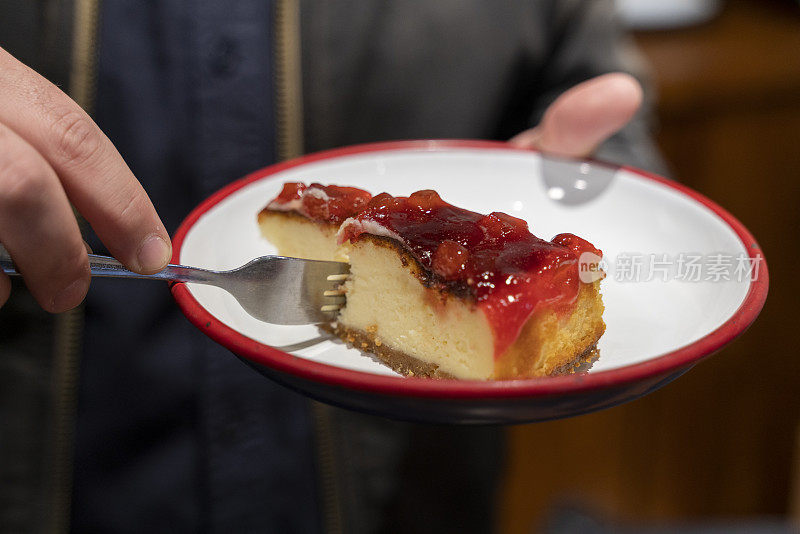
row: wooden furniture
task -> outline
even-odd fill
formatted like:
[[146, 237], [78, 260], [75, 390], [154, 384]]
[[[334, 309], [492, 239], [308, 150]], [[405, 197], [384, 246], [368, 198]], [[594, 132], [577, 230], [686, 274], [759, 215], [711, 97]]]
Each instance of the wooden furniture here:
[[770, 267], [770, 294], [760, 318], [741, 338], [670, 385], [642, 399], [602, 412], [567, 420], [511, 428], [509, 432], [510, 461], [502, 499], [500, 532], [527, 533], [537, 528], [550, 509], [559, 502], [578, 503], [613, 521], [638, 523], [660, 520], [687, 520], [788, 513], [797, 424], [800, 420], [800, 308], [800, 31], [800, 7], [794, 2], [728, 1], [722, 15], [707, 24], [689, 29], [637, 34], [638, 45], [651, 65], [658, 94], [659, 144], [676, 178], [712, 198], [737, 216], [759, 239]]

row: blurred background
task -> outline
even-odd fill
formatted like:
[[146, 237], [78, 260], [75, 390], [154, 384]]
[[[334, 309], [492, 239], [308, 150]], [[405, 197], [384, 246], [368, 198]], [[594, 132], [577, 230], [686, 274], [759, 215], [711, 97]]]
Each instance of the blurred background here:
[[795, 335], [800, 328], [798, 307], [800, 253], [800, 3], [793, 0], [664, 1], [656, 0], [619, 0], [618, 6], [650, 68], [657, 95], [658, 142], [675, 178], [715, 200], [742, 221], [761, 243], [770, 269], [770, 291], [764, 310], [753, 326], [738, 340], [673, 383], [644, 398], [613, 409], [568, 420], [514, 427], [510, 431], [510, 461], [500, 502], [501, 533], [596, 531], [654, 528], [669, 531], [715, 525], [719, 532], [800, 531], [800, 351]]

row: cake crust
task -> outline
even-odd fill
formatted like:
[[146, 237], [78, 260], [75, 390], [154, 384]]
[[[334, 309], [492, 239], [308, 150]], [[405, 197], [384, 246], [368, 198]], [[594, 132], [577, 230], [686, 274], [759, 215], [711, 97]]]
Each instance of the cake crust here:
[[[457, 377], [440, 369], [438, 365], [418, 359], [404, 352], [386, 346], [376, 334], [346, 327], [339, 323], [334, 323], [327, 325], [321, 325], [322, 329], [336, 336], [352, 347], [373, 355], [385, 365], [401, 375], [411, 377], [420, 377], [436, 379], [456, 379]], [[553, 366], [549, 373], [540, 376], [559, 376], [587, 372], [599, 357], [599, 352], [596, 342], [571, 358], [565, 358], [558, 364]], [[518, 376], [512, 378], [527, 378], [527, 376]]]
[[437, 364], [423, 361], [408, 354], [385, 345], [376, 334], [346, 327], [340, 323], [336, 322], [328, 325], [321, 325], [322, 329], [340, 338], [349, 345], [362, 351], [370, 353], [377, 357], [381, 362], [396, 372], [404, 376], [416, 376], [441, 379], [455, 379], [454, 375], [441, 370]]

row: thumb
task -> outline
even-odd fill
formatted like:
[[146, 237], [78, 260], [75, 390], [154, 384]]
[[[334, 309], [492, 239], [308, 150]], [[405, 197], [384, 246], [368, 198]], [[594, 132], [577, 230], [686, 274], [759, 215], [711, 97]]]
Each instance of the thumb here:
[[611, 73], [596, 77], [572, 87], [557, 98], [547, 109], [540, 124], [535, 128], [524, 131], [510, 140], [511, 144], [521, 148], [536, 148], [548, 153], [570, 157], [584, 157], [590, 155], [600, 144], [627, 124], [642, 104], [642, 88], [636, 79], [625, 73]]

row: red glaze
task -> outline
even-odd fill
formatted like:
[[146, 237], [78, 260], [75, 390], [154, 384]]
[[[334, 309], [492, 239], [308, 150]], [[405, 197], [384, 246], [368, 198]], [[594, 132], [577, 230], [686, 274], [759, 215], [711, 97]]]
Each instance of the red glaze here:
[[285, 182], [281, 191], [277, 197], [270, 202], [270, 205], [275, 204], [285, 204], [295, 200], [301, 199], [303, 193], [307, 187], [304, 183], [298, 182]]
[[599, 257], [602, 257], [602, 251], [593, 246], [591, 243], [573, 234], [563, 233], [555, 236], [550, 242], [567, 247], [579, 256], [584, 253], [591, 253]]
[[560, 310], [571, 307], [576, 301], [579, 287], [578, 258], [582, 252], [592, 252], [600, 256], [601, 252], [585, 240], [571, 234], [561, 234], [549, 243], [530, 234], [526, 221], [499, 212], [483, 215], [453, 206], [443, 201], [433, 190], [415, 192], [409, 197], [393, 197], [385, 193], [375, 196], [354, 219], [343, 225], [339, 236], [340, 242], [355, 241], [364, 233], [369, 233], [360, 222], [375, 223], [402, 239], [404, 245], [423, 267], [429, 270], [439, 282], [452, 286], [466, 288], [486, 315], [495, 335], [495, 358], [504, 353], [519, 335], [521, 329], [531, 314], [548, 305]]
[[353, 187], [345, 187], [332, 185], [326, 186], [316, 183], [309, 184], [291, 183], [285, 183], [280, 194], [268, 205], [268, 209], [283, 211], [294, 211], [316, 221], [339, 224], [349, 217], [354, 216], [367, 204], [372, 197], [369, 192]]

